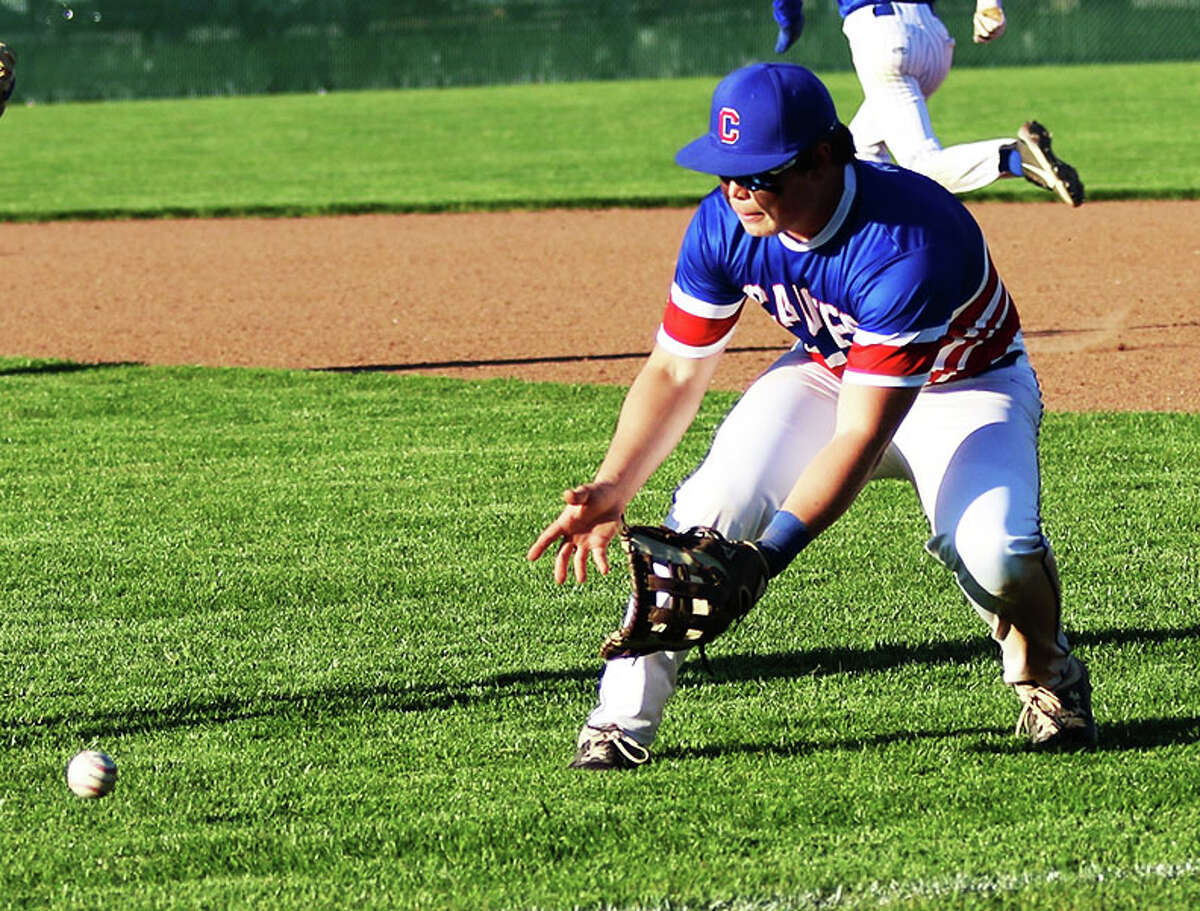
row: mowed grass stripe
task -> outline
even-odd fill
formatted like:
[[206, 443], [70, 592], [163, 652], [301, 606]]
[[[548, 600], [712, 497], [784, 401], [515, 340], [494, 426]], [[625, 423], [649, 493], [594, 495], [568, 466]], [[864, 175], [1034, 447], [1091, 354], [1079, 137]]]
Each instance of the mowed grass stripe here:
[[[675, 166], [673, 152], [705, 129], [715, 76], [707, 78], [223, 98], [60, 104], [10, 108], [3, 122], [5, 168], [0, 170], [0, 219], [21, 219], [279, 215], [606, 206], [689, 205], [712, 188], [712, 179]], [[1090, 199], [1194, 197], [1200, 192], [1193, 163], [1194, 125], [1200, 118], [1200, 62], [957, 69], [930, 101], [932, 122], [945, 145], [1014, 135], [1022, 122], [1035, 117], [1052, 130], [1056, 152], [1079, 169]], [[863, 95], [853, 72], [823, 73], [844, 122], [849, 122]], [[1045, 194], [1022, 180], [1007, 180], [971, 194], [971, 198], [1050, 202]]]

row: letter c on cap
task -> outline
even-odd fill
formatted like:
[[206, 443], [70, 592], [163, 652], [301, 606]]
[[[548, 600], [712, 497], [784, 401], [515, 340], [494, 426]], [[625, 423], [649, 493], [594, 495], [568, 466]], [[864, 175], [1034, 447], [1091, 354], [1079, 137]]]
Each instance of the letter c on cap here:
[[719, 137], [722, 143], [731, 144], [736, 142], [740, 134], [738, 127], [740, 123], [740, 115], [735, 109], [728, 107], [722, 107], [718, 115]]

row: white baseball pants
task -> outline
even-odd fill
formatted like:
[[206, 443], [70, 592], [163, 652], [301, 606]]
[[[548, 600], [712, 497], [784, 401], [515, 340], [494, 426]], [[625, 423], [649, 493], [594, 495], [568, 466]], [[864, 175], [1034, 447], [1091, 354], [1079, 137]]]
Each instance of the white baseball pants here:
[[[906, 478], [913, 484], [932, 531], [925, 548], [953, 572], [960, 586], [1001, 647], [1004, 682], [1036, 681], [1049, 686], [1060, 682], [1068, 665], [1068, 644], [1060, 626], [1060, 593], [1054, 559], [1040, 526], [1038, 436], [1042, 407], [1037, 379], [1024, 355], [1013, 364], [967, 380], [924, 389], [902, 423], [875, 476]], [[755, 539], [779, 507], [806, 465], [833, 435], [840, 381], [802, 351], [792, 350], [755, 381], [723, 421], [703, 462], [677, 489], [666, 523], [675, 529], [709, 524], [733, 539]], [[653, 740], [686, 652], [665, 652], [639, 658], [621, 658], [606, 662], [589, 725], [615, 724], [646, 746]]]
[[1016, 138], [1002, 138], [942, 147], [932, 127], [926, 101], [944, 81], [951, 67], [955, 42], [929, 4], [899, 2], [886, 4], [893, 12], [877, 16], [875, 6], [861, 7], [845, 17], [843, 28], [865, 98], [849, 125], [859, 157], [871, 161], [890, 161], [926, 175], [953, 192], [964, 193], [987, 185], [1000, 178], [1000, 149], [1016, 142]]

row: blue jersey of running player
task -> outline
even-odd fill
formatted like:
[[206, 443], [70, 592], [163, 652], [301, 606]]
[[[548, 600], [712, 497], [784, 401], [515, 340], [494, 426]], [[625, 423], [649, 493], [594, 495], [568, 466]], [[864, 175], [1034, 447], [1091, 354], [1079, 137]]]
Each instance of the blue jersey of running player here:
[[[838, 9], [840, 16], [844, 18], [855, 10], [864, 6], [882, 6], [886, 7], [891, 4], [879, 2], [881, 0], [838, 0]], [[798, 13], [802, 11], [803, 4], [802, 0], [792, 0], [784, 6]], [[932, 6], [931, 0], [906, 0], [909, 2], [924, 3]]]
[[952, 194], [925, 177], [900, 168], [857, 161], [845, 166], [845, 191], [827, 227], [805, 244], [786, 234], [756, 238], [745, 232], [719, 187], [703, 199], [686, 231], [657, 342], [668, 351], [691, 358], [715, 354], [727, 345], [747, 301], [754, 301], [794, 336], [812, 357], [846, 381], [891, 386], [918, 386], [976, 375], [1024, 349], [1017, 312], [993, 265], [982, 232], [968, 211]]

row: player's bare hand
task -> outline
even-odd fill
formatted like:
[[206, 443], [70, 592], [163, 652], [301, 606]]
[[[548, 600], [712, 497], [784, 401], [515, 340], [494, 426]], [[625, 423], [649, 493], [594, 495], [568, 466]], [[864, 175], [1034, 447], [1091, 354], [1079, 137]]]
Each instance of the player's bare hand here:
[[973, 43], [987, 43], [999, 38], [1004, 34], [1006, 27], [1006, 17], [1003, 9], [998, 6], [978, 8], [973, 18]]
[[554, 542], [559, 542], [554, 565], [554, 578], [557, 584], [564, 583], [572, 567], [576, 580], [581, 583], [586, 581], [588, 556], [603, 575], [609, 572], [607, 553], [608, 545], [618, 532], [621, 515], [625, 505], [612, 486], [605, 483], [592, 483], [565, 490], [562, 497], [566, 504], [557, 518], [543, 530], [527, 553], [527, 560], [536, 561]]

